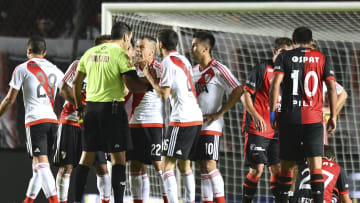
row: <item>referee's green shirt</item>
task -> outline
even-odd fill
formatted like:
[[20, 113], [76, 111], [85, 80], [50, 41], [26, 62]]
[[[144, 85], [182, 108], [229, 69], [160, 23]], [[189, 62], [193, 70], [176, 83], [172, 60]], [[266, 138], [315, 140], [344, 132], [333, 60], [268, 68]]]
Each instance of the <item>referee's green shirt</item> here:
[[81, 72], [86, 73], [87, 77], [86, 97], [86, 101], [95, 102], [111, 102], [115, 99], [118, 101], [124, 101], [124, 82], [122, 78], [121, 74], [131, 70], [136, 70], [124, 49], [120, 48], [117, 44], [113, 43], [105, 43], [89, 49], [85, 53], [81, 58], [78, 66], [77, 70]]

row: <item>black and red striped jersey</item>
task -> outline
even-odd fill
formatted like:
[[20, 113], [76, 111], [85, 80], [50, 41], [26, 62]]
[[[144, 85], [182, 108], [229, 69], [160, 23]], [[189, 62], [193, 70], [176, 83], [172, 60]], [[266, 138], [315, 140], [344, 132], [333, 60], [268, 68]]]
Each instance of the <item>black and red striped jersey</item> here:
[[323, 81], [330, 80], [335, 80], [334, 72], [328, 59], [320, 52], [316, 50], [307, 48], [299, 48], [290, 50], [280, 54], [276, 60], [274, 68], [274, 74], [285, 74], [281, 86], [282, 97], [281, 104], [281, 112], [279, 115], [279, 120], [289, 123], [298, 124], [308, 124], [322, 122], [323, 92]]
[[[333, 193], [337, 191], [339, 195], [349, 194], [348, 187], [348, 182], [346, 174], [344, 170], [335, 162], [324, 159], [322, 161], [322, 172], [324, 179], [324, 202], [328, 203], [332, 202]], [[312, 196], [310, 180], [310, 170], [305, 162], [299, 166], [299, 171], [296, 183], [294, 194], [294, 198], [295, 202], [310, 202]]]
[[273, 67], [273, 63], [270, 59], [256, 64], [255, 68], [250, 72], [249, 76], [246, 81], [244, 88], [251, 93], [251, 96], [255, 110], [259, 113], [264, 120], [266, 124], [266, 131], [262, 132], [255, 128], [255, 124], [250, 115], [245, 109], [244, 113], [243, 122], [242, 128], [243, 132], [247, 132], [253, 134], [259, 135], [268, 138], [273, 138], [275, 131], [271, 126], [270, 121], [269, 94], [269, 90], [274, 71]]

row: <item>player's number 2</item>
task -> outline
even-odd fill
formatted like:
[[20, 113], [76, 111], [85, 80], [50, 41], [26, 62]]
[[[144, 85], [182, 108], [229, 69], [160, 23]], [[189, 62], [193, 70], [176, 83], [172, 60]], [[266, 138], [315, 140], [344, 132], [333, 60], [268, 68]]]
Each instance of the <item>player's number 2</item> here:
[[[48, 81], [49, 85], [47, 90], [44, 91], [48, 91], [48, 94], [50, 99], [54, 99], [54, 89], [56, 84], [57, 78], [55, 74], [50, 74], [48, 77]], [[46, 97], [46, 94], [41, 94], [40, 91], [44, 84], [46, 80], [45, 79], [47, 76], [42, 72], [38, 72], [36, 75], [36, 76], [40, 82], [41, 81], [37, 87], [37, 97], [39, 98]]]

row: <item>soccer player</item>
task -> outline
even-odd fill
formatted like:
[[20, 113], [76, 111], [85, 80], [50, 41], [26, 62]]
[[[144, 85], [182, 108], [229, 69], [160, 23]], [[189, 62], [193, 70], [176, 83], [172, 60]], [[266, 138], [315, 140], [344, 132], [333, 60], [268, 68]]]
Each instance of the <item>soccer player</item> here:
[[[215, 39], [211, 32], [201, 31], [195, 33], [193, 36], [191, 53], [193, 57], [198, 64], [193, 67], [193, 71], [196, 90], [198, 101], [204, 117], [204, 122], [201, 131], [195, 159], [200, 164], [202, 200], [205, 203], [213, 202], [215, 196], [215, 203], [225, 203], [224, 192], [224, 182], [220, 172], [217, 168], [216, 163], [218, 159], [219, 149], [219, 140], [221, 135], [224, 122], [222, 116], [236, 104], [243, 92], [240, 82], [236, 79], [227, 67], [211, 57], [211, 51], [215, 44]], [[228, 93], [229, 97], [224, 105], [222, 104], [224, 93]]]
[[[337, 202], [341, 202], [337, 199], [339, 194], [342, 203], [350, 203], [352, 202], [349, 196], [348, 185], [347, 177], [345, 171], [334, 161], [335, 157], [335, 154], [331, 146], [325, 145], [324, 148], [324, 155], [322, 159], [322, 170], [324, 177], [324, 202], [328, 203]], [[293, 200], [298, 203], [302, 203], [311, 202], [312, 198], [312, 194], [310, 180], [310, 171], [305, 161], [299, 167], [299, 174], [296, 183], [296, 187]]]
[[160, 82], [156, 83], [155, 79], [152, 76], [148, 67], [144, 68], [144, 74], [152, 86], [162, 99], [170, 98], [172, 110], [170, 116], [169, 128], [164, 143], [164, 152], [165, 156], [163, 160], [164, 164], [164, 171], [163, 178], [165, 183], [166, 193], [170, 203], [177, 203], [178, 199], [176, 179], [173, 171], [177, 160], [180, 172], [183, 174], [186, 192], [186, 198], [185, 202], [195, 202], [195, 181], [193, 173], [190, 167], [190, 158], [194, 157], [203, 120], [202, 113], [197, 102], [195, 88], [193, 82], [192, 66], [187, 59], [176, 51], [176, 47], [178, 43], [178, 36], [172, 29], [166, 29], [160, 31], [157, 35], [157, 51], [159, 56], [163, 58], [161, 65], [161, 75]]
[[33, 203], [41, 188], [48, 199], [50, 203], [57, 203], [58, 199], [55, 185], [55, 181], [49, 166], [48, 156], [52, 147], [58, 126], [57, 117], [53, 110], [55, 96], [64, 75], [56, 66], [44, 58], [46, 55], [46, 45], [45, 40], [40, 37], [31, 37], [27, 43], [27, 56], [29, 60], [17, 66], [12, 74], [12, 78], [9, 84], [10, 88], [6, 96], [3, 100], [0, 106], [0, 116], [6, 112], [15, 101], [19, 91], [22, 87], [25, 110], [25, 123], [27, 142], [27, 148], [29, 155], [32, 159], [33, 167], [33, 175], [29, 183], [24, 203]]
[[306, 27], [298, 27], [293, 33], [293, 43], [297, 48], [280, 54], [276, 60], [274, 68], [274, 76], [270, 88], [269, 102], [270, 104], [270, 120], [273, 126], [275, 122], [275, 110], [280, 87], [282, 91], [281, 108], [277, 121], [279, 129], [279, 138], [280, 150], [279, 155], [281, 162], [281, 171], [278, 180], [279, 198], [278, 202], [286, 202], [291, 185], [292, 173], [292, 169], [298, 161], [306, 157], [308, 162], [311, 174], [311, 185], [313, 198], [315, 203], [323, 202], [324, 183], [321, 168], [321, 158], [323, 154], [323, 135], [322, 114], [323, 100], [322, 96], [323, 82], [324, 80], [328, 90], [330, 110], [330, 118], [328, 122], [329, 133], [333, 133], [336, 128], [336, 92], [334, 72], [327, 58], [321, 52], [311, 49], [312, 37], [312, 31]]
[[[152, 164], [154, 166], [162, 186], [163, 186], [161, 162], [164, 123], [163, 112], [163, 102], [159, 95], [151, 88], [147, 91], [143, 93], [133, 93], [132, 104], [132, 109], [130, 115], [130, 130], [134, 146], [132, 150], [128, 151], [127, 156], [128, 160], [130, 160], [130, 190], [135, 203], [148, 202], [149, 198], [149, 179], [146, 172], [142, 172], [142, 168], [146, 169], [145, 164]], [[153, 58], [156, 50], [156, 40], [148, 36], [143, 37], [139, 38], [136, 44], [135, 54], [136, 61], [135, 65], [137, 69], [138, 75], [141, 79], [146, 79], [143, 72], [144, 66], [150, 65], [149, 70], [152, 75], [158, 83], [160, 76], [160, 64]], [[166, 194], [164, 194], [164, 188], [162, 188], [164, 201], [167, 202]]]
[[[72, 83], [78, 66], [79, 60], [75, 60], [69, 67], [65, 74], [60, 90], [60, 95], [66, 100], [61, 114], [60, 121], [61, 122], [57, 136], [56, 152], [54, 158], [55, 165], [59, 166], [56, 182], [58, 193], [60, 203], [67, 203], [70, 180], [72, 169], [78, 165], [81, 156], [82, 148], [82, 131], [81, 126], [76, 115]], [[105, 156], [104, 152], [97, 152], [96, 155], [95, 167], [97, 172], [97, 183], [102, 203], [109, 203], [111, 192], [111, 187], [110, 176], [107, 169]], [[110, 35], [100, 35], [95, 40], [95, 46], [96, 46], [102, 43], [110, 42]], [[82, 102], [85, 103], [86, 93], [86, 88], [87, 78], [84, 79], [82, 89]]]
[[269, 115], [269, 97], [268, 93], [273, 75], [273, 65], [278, 55], [282, 52], [293, 49], [291, 38], [276, 38], [275, 40], [272, 60], [263, 61], [257, 64], [250, 74], [246, 82], [244, 95], [242, 97], [242, 101], [245, 107], [243, 123], [243, 132], [245, 132], [245, 145], [244, 152], [245, 164], [250, 167], [250, 170], [246, 177], [243, 187], [243, 202], [250, 202], [252, 201], [257, 188], [257, 184], [263, 172], [265, 165], [268, 165], [271, 176], [270, 179], [271, 186], [270, 187], [272, 192], [275, 197], [277, 196], [276, 187], [277, 178], [280, 172], [280, 161], [278, 157], [278, 143], [277, 134], [273, 128], [271, 127]]
[[[111, 180], [114, 193], [114, 198], [116, 203], [123, 202], [123, 198], [126, 178], [125, 173], [126, 160], [125, 159], [125, 151], [132, 147], [131, 138], [129, 132], [128, 119], [124, 107], [124, 88], [125, 84], [131, 92], [145, 91], [149, 86], [138, 79], [135, 67], [126, 52], [130, 44], [132, 33], [130, 27], [126, 24], [122, 22], [118, 22], [113, 25], [111, 33], [112, 43], [105, 43], [94, 47], [87, 50], [80, 60], [73, 83], [73, 87], [77, 114], [80, 119], [84, 118], [84, 143], [83, 150], [79, 165], [77, 166], [75, 180], [75, 202], [80, 202], [83, 194], [89, 169], [93, 162], [97, 151], [101, 151], [110, 153], [112, 165], [112, 175]], [[81, 90], [83, 81], [87, 76], [86, 97], [86, 113], [84, 117], [84, 105], [81, 98]]]

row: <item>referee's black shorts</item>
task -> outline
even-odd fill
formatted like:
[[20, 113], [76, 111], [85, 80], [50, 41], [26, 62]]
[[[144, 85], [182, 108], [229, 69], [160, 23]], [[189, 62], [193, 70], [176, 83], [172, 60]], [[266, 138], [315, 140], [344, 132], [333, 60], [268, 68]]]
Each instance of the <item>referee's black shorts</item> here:
[[306, 158], [323, 156], [323, 127], [322, 123], [304, 124], [292, 124], [284, 122], [279, 122], [279, 154], [281, 160], [296, 161], [300, 161]]
[[128, 150], [132, 148], [132, 144], [128, 122], [127, 115], [125, 111], [123, 102], [87, 102], [86, 114], [84, 120], [84, 145], [83, 147], [84, 151], [91, 152], [101, 151], [110, 153], [115, 152], [119, 152]]

